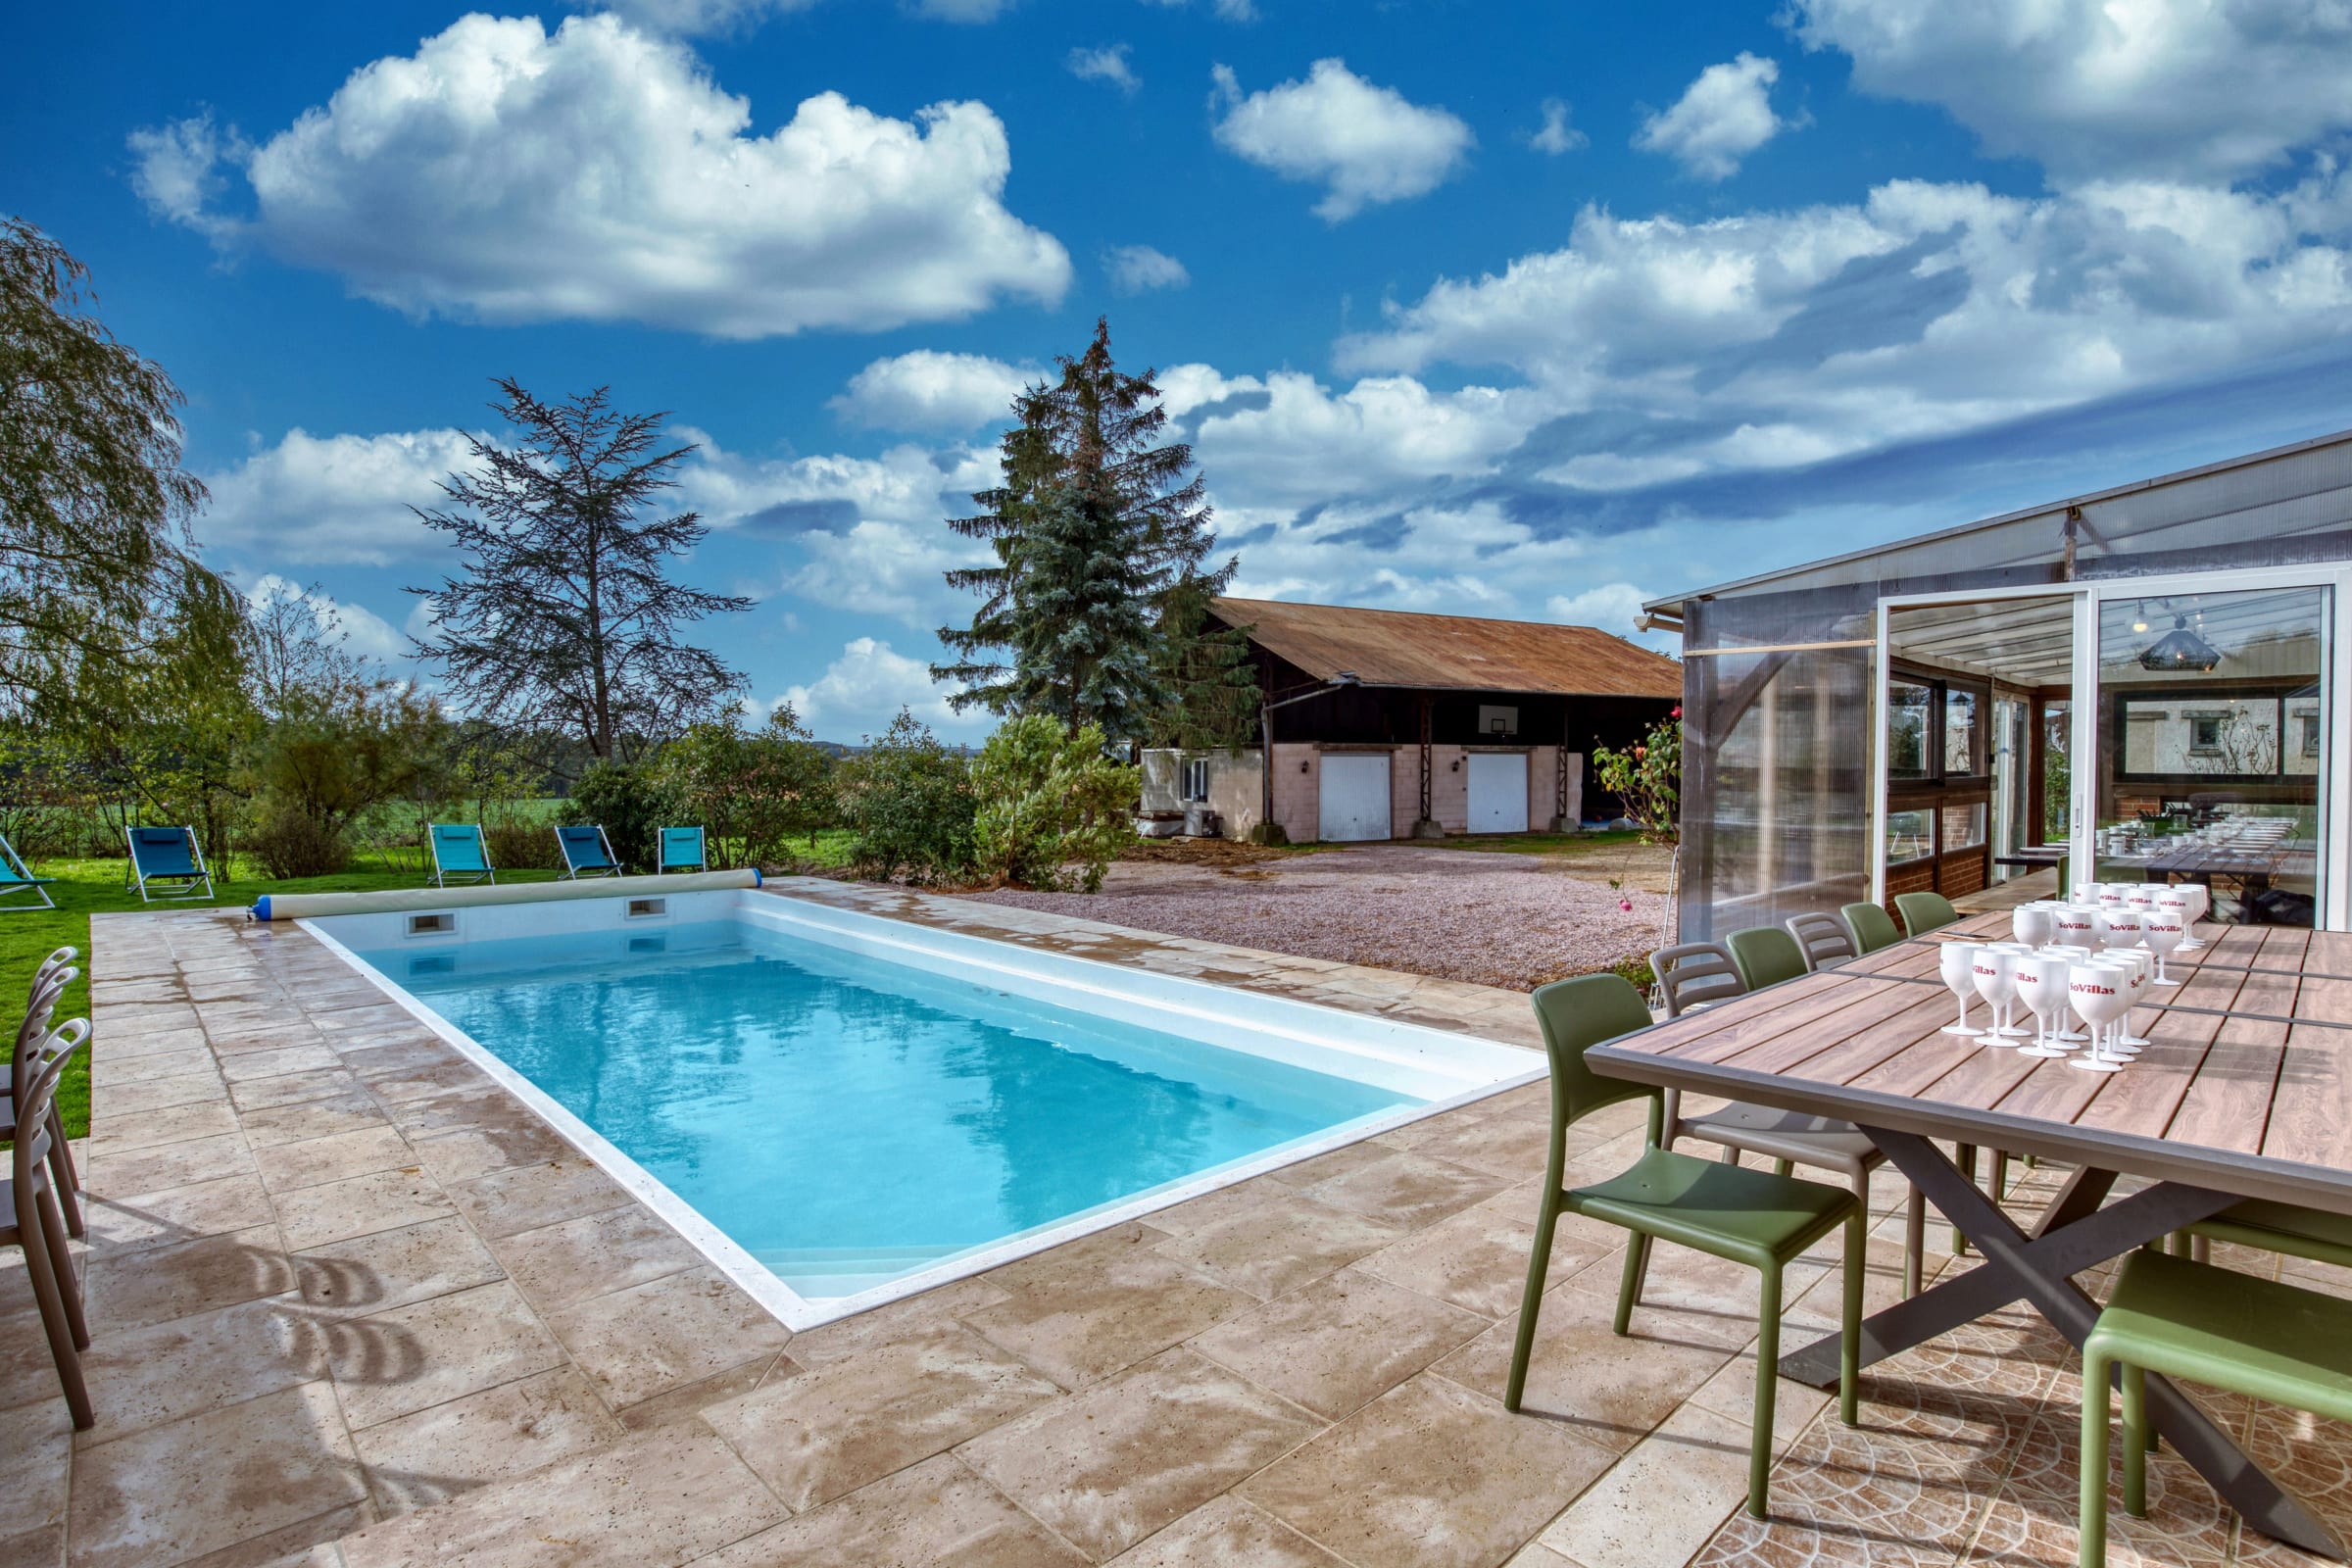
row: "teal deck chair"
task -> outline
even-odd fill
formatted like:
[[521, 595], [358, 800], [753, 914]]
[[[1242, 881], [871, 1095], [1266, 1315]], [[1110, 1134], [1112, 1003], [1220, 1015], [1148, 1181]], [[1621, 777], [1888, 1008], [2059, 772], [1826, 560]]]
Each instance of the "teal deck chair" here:
[[0, 912], [17, 912], [57, 907], [46, 890], [56, 879], [37, 876], [31, 873], [23, 858], [4, 835], [0, 835], [0, 901], [13, 900], [24, 894], [30, 893], [32, 902], [0, 902]]
[[467, 885], [486, 882], [495, 885], [495, 872], [488, 858], [482, 829], [479, 824], [428, 824], [428, 845], [434, 866], [430, 886]]
[[160, 898], [168, 900], [210, 899], [215, 897], [211, 875], [206, 866], [192, 827], [127, 827], [129, 854], [124, 889], [135, 888], [144, 904]]
[[616, 876], [622, 874], [622, 866], [612, 854], [609, 839], [601, 825], [565, 825], [555, 828], [563, 862], [562, 879], [575, 880], [588, 877]]
[[658, 874], [676, 872], [700, 872], [708, 869], [704, 827], [664, 827], [660, 830], [660, 843]]

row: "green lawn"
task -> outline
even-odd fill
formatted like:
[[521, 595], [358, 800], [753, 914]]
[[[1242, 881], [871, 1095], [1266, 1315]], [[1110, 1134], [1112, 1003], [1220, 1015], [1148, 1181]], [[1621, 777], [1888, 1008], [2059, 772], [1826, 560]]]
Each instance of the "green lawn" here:
[[[49, 890], [59, 908], [0, 914], [0, 1017], [18, 1018], [34, 969], [50, 951], [67, 944], [82, 953], [84, 972], [63, 996], [55, 1013], [60, 1019], [85, 1015], [88, 1008], [87, 967], [90, 914], [101, 911], [141, 909], [137, 895], [122, 888], [124, 861], [112, 859], [43, 861], [34, 866], [36, 873], [60, 878]], [[260, 894], [410, 888], [424, 885], [423, 875], [414, 871], [357, 870], [330, 876], [292, 880], [241, 879], [232, 885], [215, 884], [220, 896], [209, 904], [200, 900], [157, 906], [161, 907], [248, 906]], [[72, 1062], [58, 1096], [70, 1134], [80, 1137], [87, 1130], [89, 1051]], [[553, 871], [501, 872], [505, 881], [553, 880]], [[93, 1041], [92, 1050], [104, 1051], [101, 1037]]]

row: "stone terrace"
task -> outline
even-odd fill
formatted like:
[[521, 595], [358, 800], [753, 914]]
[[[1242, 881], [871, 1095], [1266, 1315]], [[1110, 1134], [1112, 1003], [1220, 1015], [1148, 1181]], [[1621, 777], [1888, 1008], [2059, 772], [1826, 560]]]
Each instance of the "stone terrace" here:
[[[1676, 1568], [1685, 1563], [2068, 1562], [2072, 1553], [2076, 1375], [2063, 1344], [2022, 1313], [1984, 1324], [1877, 1370], [1858, 1433], [1842, 1429], [1814, 1391], [1784, 1387], [1772, 1525], [1742, 1517], [1753, 1278], [1663, 1248], [1633, 1338], [1608, 1334], [1620, 1234], [1573, 1221], [1561, 1231], [1526, 1415], [1498, 1405], [1538, 1191], [1546, 1112], [1541, 1088], [1497, 1097], [864, 1315], [793, 1337], [525, 1108], [303, 933], [191, 912], [99, 918], [88, 1287], [97, 1429], [72, 1435], [15, 1256], [0, 1268], [0, 1564], [539, 1563], [1308, 1565]], [[894, 891], [795, 883], [791, 892], [982, 934], [1532, 1044], [1524, 997]], [[2238, 1532], [2168, 1453], [2154, 1464], [2155, 1516], [2120, 1523], [2116, 1561], [2292, 1563], [2299, 1555]], [[2352, 1495], [2352, 1438], [2242, 1401], [2231, 1418], [2339, 1515]], [[1641, 1136], [1629, 1106], [1573, 1136], [1578, 1170], [1604, 1174], [1628, 1160]], [[1789, 1316], [1799, 1336], [1835, 1322], [1835, 1269], [1802, 1264]], [[1883, 1302], [1897, 1276], [1897, 1191], [1883, 1185], [1871, 1291]]]

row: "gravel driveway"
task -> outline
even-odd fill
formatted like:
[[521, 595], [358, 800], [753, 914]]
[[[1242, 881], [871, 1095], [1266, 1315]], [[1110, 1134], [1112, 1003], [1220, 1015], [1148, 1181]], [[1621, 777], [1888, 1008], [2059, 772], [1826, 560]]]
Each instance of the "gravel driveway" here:
[[1619, 909], [1619, 894], [1600, 881], [1568, 874], [1541, 857], [1396, 845], [1371, 845], [1289, 857], [1234, 867], [1122, 861], [1112, 866], [1099, 895], [997, 891], [970, 895], [987, 902], [1043, 909], [1160, 933], [1524, 990], [1556, 978], [1609, 967], [1657, 947], [1665, 899], [1629, 889], [1632, 912]]

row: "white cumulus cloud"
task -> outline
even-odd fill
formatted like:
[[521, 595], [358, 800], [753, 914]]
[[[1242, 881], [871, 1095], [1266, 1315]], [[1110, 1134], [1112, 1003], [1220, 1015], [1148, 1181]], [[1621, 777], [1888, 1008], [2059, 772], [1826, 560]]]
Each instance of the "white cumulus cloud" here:
[[245, 557], [297, 564], [382, 564], [430, 557], [443, 548], [408, 508], [430, 508], [444, 501], [439, 481], [473, 465], [466, 436], [454, 430], [315, 436], [297, 426], [232, 467], [204, 475], [212, 496], [197, 529], [206, 547], [223, 547]]
[[1774, 113], [1768, 92], [1780, 74], [1777, 62], [1742, 51], [1734, 61], [1706, 67], [1671, 108], [1647, 118], [1634, 139], [1635, 147], [1672, 157], [1697, 177], [1721, 181], [1737, 172], [1741, 160], [1792, 123]]
[[1072, 271], [1063, 247], [1003, 207], [1011, 155], [1002, 122], [980, 102], [935, 104], [908, 122], [876, 115], [830, 91], [809, 97], [770, 135], [751, 136], [751, 103], [721, 91], [687, 47], [607, 15], [569, 18], [551, 35], [534, 20], [466, 16], [420, 44], [415, 56], [382, 58], [357, 71], [329, 100], [241, 157], [253, 210], [243, 218], [212, 206], [206, 152], [234, 160], [241, 143], [186, 122], [134, 135], [134, 182], [159, 214], [222, 238], [233, 233], [294, 264], [337, 272], [357, 294], [402, 310], [504, 322], [557, 319], [633, 320], [730, 338], [755, 338], [817, 328], [874, 329], [970, 315], [1008, 295], [1057, 302]]
[[306, 586], [277, 573], [265, 573], [244, 593], [248, 604], [257, 612], [276, 601], [290, 601], [307, 613], [322, 639], [338, 644], [347, 651], [387, 664], [406, 660], [412, 651], [407, 637], [374, 612], [360, 605], [342, 602], [315, 585]]
[[1079, 79], [1102, 80], [1114, 86], [1131, 95], [1141, 87], [1141, 80], [1130, 66], [1130, 46], [1122, 43], [1097, 48], [1073, 47], [1065, 58], [1066, 69]]
[[1571, 107], [1564, 99], [1546, 98], [1541, 105], [1542, 123], [1529, 138], [1530, 146], [1549, 156], [1559, 156], [1589, 146], [1590, 137], [1570, 124]]
[[1644, 602], [1652, 596], [1629, 581], [1613, 581], [1571, 594], [1550, 596], [1544, 607], [1549, 618], [1561, 623], [1592, 626], [1621, 635], [1633, 635]]
[[1104, 255], [1105, 270], [1116, 293], [1130, 295], [1161, 289], [1183, 288], [1191, 282], [1189, 271], [1180, 261], [1150, 246], [1131, 245], [1111, 248]]
[[770, 15], [808, 10], [817, 0], [566, 0], [572, 9], [615, 12], [652, 30], [681, 35], [718, 34], [747, 30]]
[[922, 350], [875, 361], [858, 371], [828, 406], [847, 420], [869, 427], [907, 431], [963, 432], [993, 420], [1010, 422], [1009, 406], [1036, 373], [984, 356]]
[[979, 729], [989, 722], [984, 715], [957, 716], [948, 703], [949, 688], [932, 681], [925, 662], [896, 652], [889, 642], [860, 636], [846, 643], [840, 654], [815, 680], [791, 686], [784, 695], [804, 722], [826, 739], [848, 742], [862, 736], [880, 736], [900, 708], [906, 708], [916, 719], [941, 730]]
[[1229, 67], [1214, 67], [1215, 97], [1223, 112], [1213, 130], [1217, 143], [1238, 156], [1295, 181], [1321, 183], [1327, 193], [1313, 210], [1328, 221], [1339, 222], [1370, 206], [1426, 195], [1461, 168], [1476, 141], [1467, 123], [1444, 109], [1413, 104], [1393, 88], [1378, 86], [1350, 73], [1341, 59], [1315, 61], [1307, 77], [1247, 95]]
[[2231, 178], [2281, 161], [2291, 151], [2352, 127], [2352, 8], [2336, 0], [1797, 0], [1791, 8], [1798, 37], [1809, 47], [1838, 50], [1852, 57], [1854, 84], [1866, 92], [1942, 106], [1979, 135], [1989, 152], [2033, 158], [2066, 180], [2132, 175], [2192, 179]]

